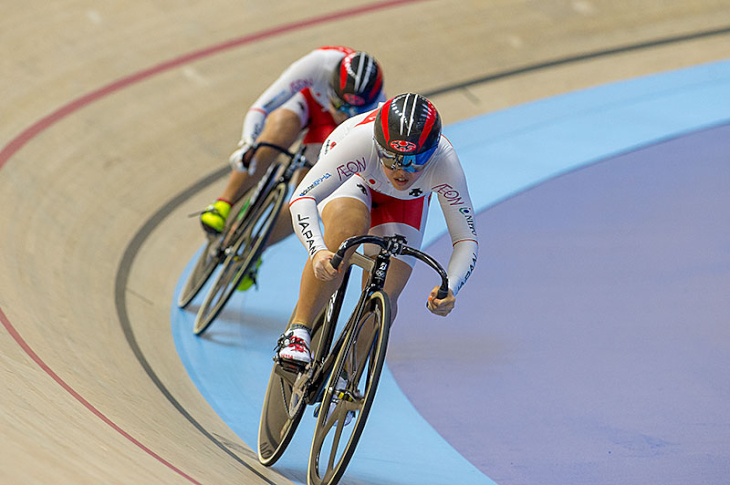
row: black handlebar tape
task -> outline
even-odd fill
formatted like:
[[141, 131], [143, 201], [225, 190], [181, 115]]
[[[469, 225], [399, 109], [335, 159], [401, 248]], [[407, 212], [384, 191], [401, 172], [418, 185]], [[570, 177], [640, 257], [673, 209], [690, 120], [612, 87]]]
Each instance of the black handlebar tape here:
[[331, 265], [337, 270], [340, 265], [341, 264], [343, 259], [340, 255], [338, 251], [333, 257], [330, 262]]

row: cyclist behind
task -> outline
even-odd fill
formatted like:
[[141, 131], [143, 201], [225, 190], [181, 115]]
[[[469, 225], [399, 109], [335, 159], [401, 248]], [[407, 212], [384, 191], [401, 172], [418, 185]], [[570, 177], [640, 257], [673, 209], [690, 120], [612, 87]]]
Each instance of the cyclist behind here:
[[[409, 246], [420, 248], [431, 194], [436, 192], [453, 244], [453, 251], [448, 265], [449, 293], [443, 300], [436, 299], [438, 285], [428, 296], [427, 307], [433, 314], [445, 316], [453, 309], [456, 295], [472, 272], [477, 260], [478, 244], [472, 205], [460, 161], [451, 143], [441, 135], [441, 118], [431, 102], [420, 95], [408, 93], [393, 97], [376, 110], [352, 118], [339, 126], [326, 140], [315, 168], [310, 171], [297, 188], [290, 204], [294, 231], [310, 254], [302, 276], [299, 297], [292, 323], [281, 340], [279, 356], [287, 361], [305, 365], [311, 360], [309, 348], [311, 324], [341, 281], [341, 275], [329, 264], [336, 248], [347, 238], [368, 233], [380, 236], [403, 235]], [[400, 256], [392, 261], [385, 284], [385, 291], [391, 297], [393, 319], [397, 310], [397, 300], [411, 274], [415, 258]], [[365, 254], [374, 255], [378, 250], [364, 245]], [[324, 226], [324, 234], [320, 229], [320, 220]]]
[[[384, 100], [382, 71], [374, 58], [367, 53], [340, 46], [318, 48], [295, 62], [256, 100], [245, 116], [239, 148], [233, 152], [229, 159], [232, 169], [226, 186], [219, 198], [205, 209], [200, 218], [203, 229], [210, 234], [220, 234], [224, 228], [233, 203], [260, 180], [278, 154], [274, 149], [262, 147], [253, 155], [252, 148], [256, 142], [268, 142], [287, 149], [297, 140], [302, 130], [307, 129], [302, 142], [307, 146], [307, 153], [317, 154], [322, 143], [335, 127], [352, 116], [371, 110]], [[291, 227], [285, 217], [281, 224], [277, 224], [271, 239], [273, 243], [291, 233]], [[252, 282], [247, 277], [239, 288], [251, 287]]]

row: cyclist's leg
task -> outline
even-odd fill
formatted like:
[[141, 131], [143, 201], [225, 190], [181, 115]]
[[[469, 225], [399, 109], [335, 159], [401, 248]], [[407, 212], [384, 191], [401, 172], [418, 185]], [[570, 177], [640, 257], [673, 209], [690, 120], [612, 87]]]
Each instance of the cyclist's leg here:
[[[294, 233], [288, 204], [285, 204], [282, 208], [274, 228], [268, 242], [267, 246], [273, 245]], [[322, 144], [321, 142], [306, 142], [306, 150], [304, 154], [308, 161], [315, 161]], [[296, 187], [309, 170], [303, 167], [295, 173], [291, 183]], [[305, 137], [305, 142], [308, 141]]]
[[[253, 175], [235, 170], [231, 170], [226, 186], [216, 202], [210, 205], [201, 216], [201, 222], [206, 230], [210, 232], [220, 232], [225, 224], [231, 206], [261, 179], [280, 152], [270, 148], [263, 147], [255, 153], [256, 166]], [[271, 113], [268, 117], [258, 141], [263, 141], [287, 148], [295, 141], [301, 130], [302, 122], [300, 116], [289, 109], [282, 107]]]
[[[359, 199], [348, 197], [340, 197], [331, 200], [325, 205], [322, 211], [322, 218], [325, 242], [330, 250], [335, 251], [344, 240], [350, 237], [366, 234], [369, 227], [370, 215], [368, 206]], [[313, 271], [311, 259], [308, 259], [301, 278], [299, 298], [293, 322], [311, 328], [311, 324], [330, 297], [340, 284], [341, 276], [330, 281], [322, 281], [316, 278]]]
[[[321, 107], [315, 99], [305, 90], [297, 94], [270, 115], [258, 141], [268, 142], [287, 149], [294, 143], [301, 132], [306, 128], [302, 143], [306, 148], [304, 155], [308, 160], [316, 162], [321, 147], [326, 138], [337, 125], [330, 114], [321, 112]], [[267, 248], [293, 233], [290, 214], [287, 205], [283, 206], [267, 244]], [[263, 175], [278, 154], [273, 149], [262, 147], [257, 153], [257, 166], [253, 179], [258, 181]], [[301, 170], [294, 175], [293, 182], [296, 187], [308, 170]], [[259, 151], [264, 158], [258, 156]]]
[[[304, 155], [311, 162], [316, 162], [323, 144], [329, 135], [344, 118], [335, 120], [331, 113], [322, 111], [321, 106], [307, 90], [303, 90], [293, 99], [296, 103], [288, 102], [285, 106], [297, 112], [304, 126], [306, 122], [306, 133], [301, 143], [306, 147]], [[269, 245], [273, 245], [293, 233], [290, 213], [287, 205], [283, 207], [276, 225], [269, 240]], [[296, 173], [292, 181], [296, 187], [309, 169], [302, 169]]]
[[[301, 143], [306, 147], [304, 155], [311, 162], [316, 162], [322, 145], [331, 133], [347, 117], [335, 119], [330, 111], [323, 111], [321, 105], [314, 97], [309, 89], [304, 89], [283, 106], [298, 114], [302, 123], [302, 128], [306, 127], [306, 132]], [[269, 240], [269, 245], [272, 245], [293, 233], [290, 214], [287, 206], [284, 206]], [[308, 170], [300, 170], [292, 180], [296, 187]]]
[[[305, 147], [305, 156], [309, 160], [315, 160], [326, 137], [336, 126], [330, 115], [325, 116], [320, 113], [320, 107], [311, 95], [306, 97], [303, 90], [274, 112], [270, 118], [274, 116], [272, 132], [266, 130], [268, 123], [259, 139], [286, 148], [290, 147], [297, 138], [293, 136], [297, 118], [299, 122], [297, 136], [305, 126], [306, 130], [302, 143]], [[264, 249], [279, 242], [293, 233], [293, 229], [288, 204], [284, 204], [281, 209]], [[258, 259], [257, 267], [242, 280], [239, 290], [246, 290], [255, 284], [258, 268], [262, 259]], [[301, 169], [293, 176], [292, 183], [296, 186], [306, 173], [306, 169]], [[257, 174], [259, 179], [263, 174], [261, 162], [257, 156]], [[264, 168], [266, 171], [277, 154], [268, 159], [264, 159]], [[265, 157], [268, 152], [273, 152], [271, 148], [261, 147]]]
[[[397, 235], [405, 237], [409, 246], [419, 249], [422, 241], [428, 213], [428, 199], [424, 198], [412, 200], [397, 199], [376, 193], [373, 197], [372, 221], [374, 226], [369, 229], [369, 234], [383, 237]], [[398, 308], [397, 301], [411, 274], [416, 259], [409, 256], [399, 256], [392, 259], [384, 287], [385, 292], [389, 296], [391, 305], [391, 324], [395, 319]], [[374, 255], [377, 250], [369, 249], [366, 246], [365, 251], [367, 255]]]
[[392, 257], [384, 287], [385, 293], [389, 296], [391, 305], [391, 323], [395, 320], [398, 308], [397, 302], [400, 295], [408, 281], [412, 272], [412, 267], [404, 261]]
[[246, 173], [235, 170], [231, 170], [225, 187], [219, 198], [219, 199], [229, 201], [233, 204], [238, 200], [247, 189], [245, 187], [252, 184], [248, 184], [244, 183], [251, 177]]
[[[340, 273], [339, 277], [329, 281], [322, 281], [316, 278], [312, 266], [311, 259], [307, 258], [301, 279], [299, 297], [294, 316], [280, 340], [279, 357], [288, 362], [296, 362], [300, 364], [307, 364], [311, 358], [310, 350], [311, 331], [314, 320], [326, 304], [330, 297], [340, 284], [344, 273]], [[368, 206], [359, 199], [347, 197], [340, 197], [329, 201], [321, 211], [324, 228], [324, 239], [329, 249], [334, 250], [348, 237], [365, 234], [369, 225], [369, 213]]]
[[[302, 123], [298, 114], [285, 107], [281, 107], [275, 110], [268, 116], [262, 132], [257, 141], [270, 143], [288, 149], [296, 140], [302, 128]], [[280, 153], [275, 150], [267, 147], [263, 147], [256, 151], [256, 168], [254, 173], [251, 177], [247, 173], [232, 170], [228, 183], [221, 197], [230, 200], [236, 200], [247, 190], [257, 183], [266, 172], [271, 164]]]
[[[302, 143], [306, 145], [322, 143], [325, 139], [315, 132], [323, 131], [330, 132], [335, 126], [319, 120], [320, 116], [314, 111], [318, 109], [310, 96], [305, 96], [305, 91], [300, 91], [280, 107], [275, 110], [268, 116], [261, 134], [256, 142], [266, 142], [287, 149], [295, 142], [305, 128], [307, 129]], [[256, 152], [256, 168], [253, 178], [257, 181], [263, 176], [270, 165], [280, 153], [272, 148], [263, 147]], [[308, 148], [306, 156], [313, 157], [312, 151]], [[314, 145], [313, 149], [317, 149], [318, 153], [318, 146]]]

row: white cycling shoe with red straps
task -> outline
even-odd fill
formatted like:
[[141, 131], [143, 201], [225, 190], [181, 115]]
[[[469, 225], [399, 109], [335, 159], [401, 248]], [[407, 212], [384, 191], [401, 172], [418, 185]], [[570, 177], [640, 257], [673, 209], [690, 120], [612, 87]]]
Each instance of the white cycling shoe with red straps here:
[[285, 332], [280, 339], [280, 349], [278, 353], [279, 357], [283, 360], [292, 362], [301, 365], [306, 365], [311, 361], [310, 346], [311, 337], [308, 328], [298, 325], [294, 325], [289, 330]]

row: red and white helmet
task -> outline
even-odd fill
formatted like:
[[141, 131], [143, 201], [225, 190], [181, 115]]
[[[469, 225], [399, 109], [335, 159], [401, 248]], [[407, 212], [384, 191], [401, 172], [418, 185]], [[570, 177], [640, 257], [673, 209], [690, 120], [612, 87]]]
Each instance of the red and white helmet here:
[[360, 51], [346, 55], [340, 62], [338, 66], [333, 72], [331, 81], [330, 100], [335, 108], [351, 116], [371, 110], [375, 107], [381, 95], [383, 84], [383, 78], [382, 71], [374, 58], [369, 54]]
[[426, 98], [417, 94], [405, 93], [388, 100], [379, 110], [374, 121], [374, 136], [381, 160], [386, 167], [393, 169], [399, 168], [409, 172], [415, 172], [424, 168], [437, 148], [441, 134], [441, 123], [440, 116], [434, 105]]

